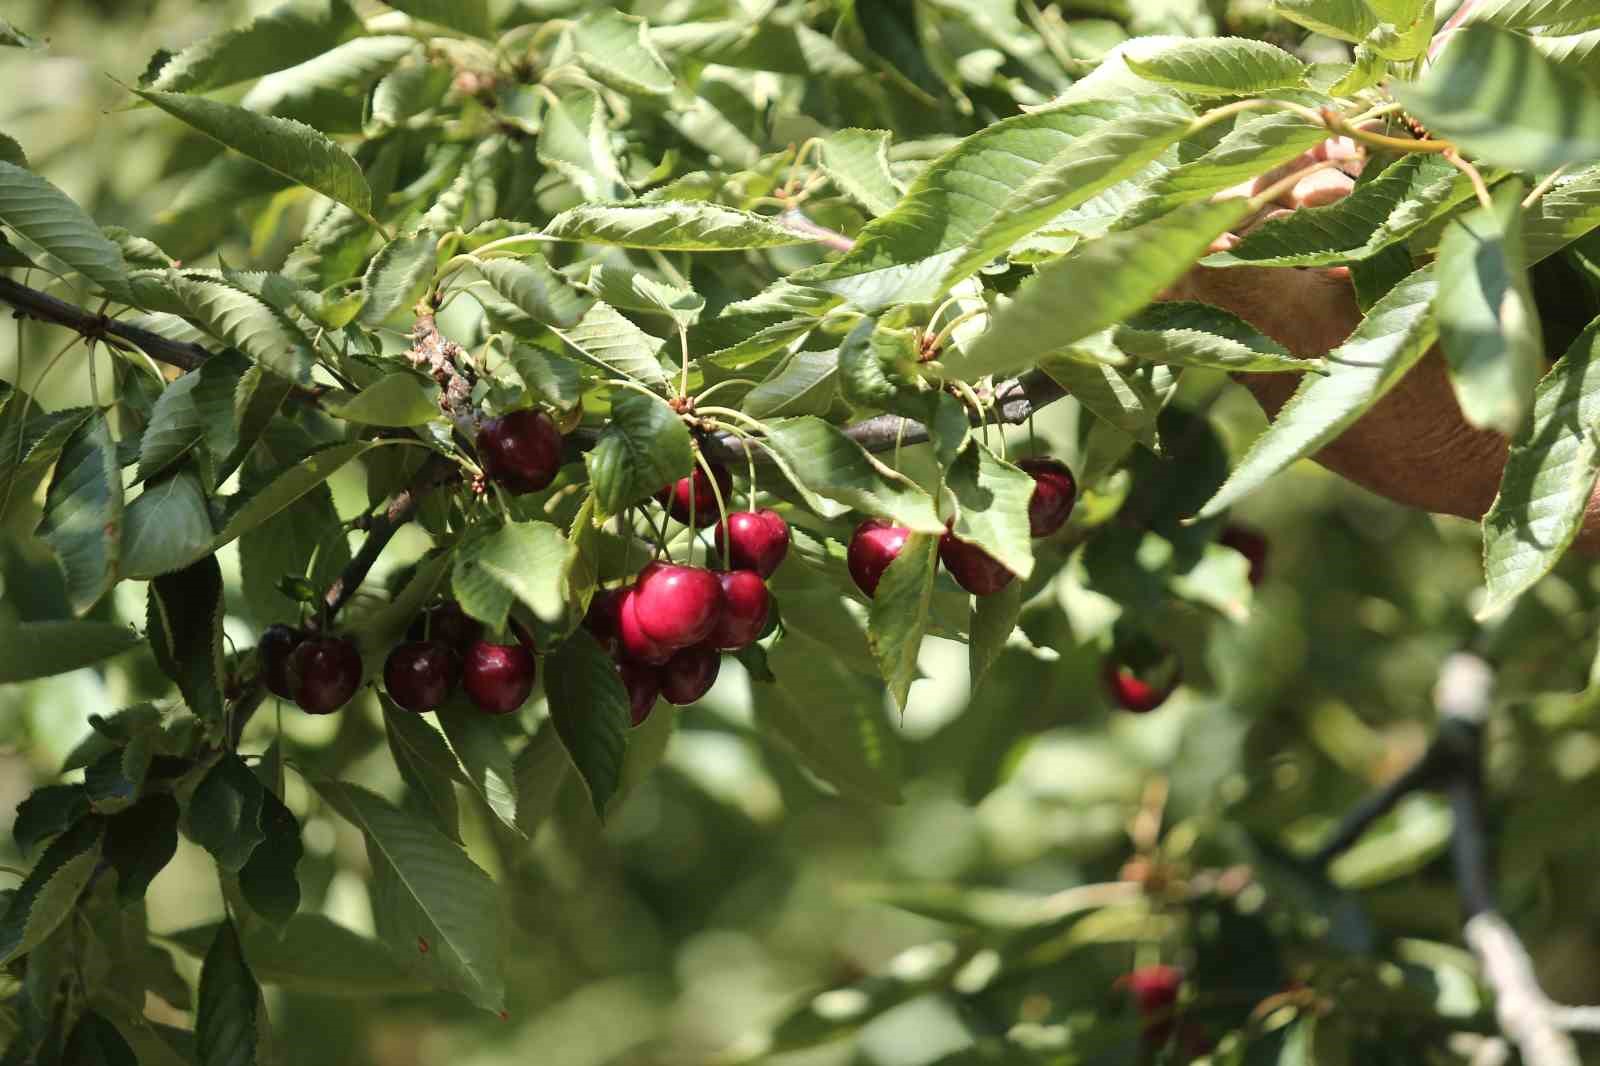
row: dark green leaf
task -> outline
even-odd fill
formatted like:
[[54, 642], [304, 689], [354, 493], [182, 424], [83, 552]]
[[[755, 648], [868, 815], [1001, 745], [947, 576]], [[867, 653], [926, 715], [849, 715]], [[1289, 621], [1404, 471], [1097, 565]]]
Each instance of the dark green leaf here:
[[71, 913], [79, 895], [90, 880], [99, 859], [103, 824], [101, 818], [84, 817], [52, 842], [11, 897], [0, 922], [0, 964], [7, 964], [37, 947]]
[[89, 611], [116, 582], [122, 549], [123, 488], [117, 448], [104, 415], [97, 414], [80, 424], [65, 441], [46, 498], [39, 535], [51, 545], [65, 574], [69, 604], [79, 616]]
[[1014, 580], [992, 595], [974, 597], [970, 624], [969, 663], [970, 686], [973, 693], [978, 692], [986, 675], [999, 659], [1017, 625], [1021, 609], [1023, 589], [1022, 582]]
[[301, 893], [295, 870], [304, 853], [298, 821], [273, 791], [263, 788], [258, 826], [263, 838], [238, 873], [239, 887], [251, 910], [277, 927], [281, 927], [293, 917], [299, 906]]
[[585, 454], [585, 462], [594, 490], [596, 520], [603, 521], [648, 498], [653, 493], [690, 474], [694, 464], [691, 438], [682, 418], [663, 400], [620, 389], [609, 421], [594, 448]]
[[188, 804], [186, 829], [188, 836], [212, 854], [220, 868], [230, 873], [239, 873], [265, 838], [261, 818], [267, 790], [236, 754], [227, 754], [217, 761], [199, 782]]
[[127, 625], [107, 622], [82, 621], [22, 622], [0, 621], [0, 685], [51, 676], [92, 665], [128, 650], [142, 642], [139, 633]]
[[126, 509], [123, 538], [121, 569], [124, 576], [136, 579], [149, 579], [182, 569], [209, 555], [215, 537], [200, 474], [187, 465], [158, 480], [146, 483], [144, 490]]
[[226, 919], [218, 928], [201, 970], [195, 1028], [196, 1060], [199, 1066], [254, 1066], [265, 1021], [260, 989], [246, 961], [234, 924]]
[[384, 694], [382, 700], [388, 745], [396, 766], [409, 791], [410, 804], [424, 811], [447, 837], [459, 843], [460, 839], [458, 807], [454, 787], [461, 774], [456, 758], [439, 732], [420, 715], [398, 707]]
[[957, 506], [951, 533], [958, 539], [977, 545], [1022, 580], [1032, 575], [1034, 564], [1028, 510], [1029, 501], [1034, 490], [1034, 482], [1031, 476], [997, 456], [976, 439], [970, 439], [946, 473], [946, 487]]
[[88, 795], [80, 785], [48, 785], [36, 789], [18, 805], [12, 831], [19, 851], [26, 853], [45, 840], [64, 832], [83, 816], [90, 813]]
[[126, 747], [115, 748], [96, 759], [85, 768], [85, 791], [96, 813], [109, 814], [122, 811], [133, 805], [142, 792], [153, 754], [150, 735], [144, 734], [133, 737]]
[[90, 1010], [79, 1019], [68, 1041], [64, 1061], [75, 1066], [142, 1066], [133, 1050], [113, 1025], [98, 1014]]
[[512, 757], [506, 745], [504, 730], [470, 703], [464, 695], [459, 694], [437, 711], [436, 717], [459, 766], [458, 777], [482, 800], [489, 811], [509, 829], [519, 833], [517, 807], [518, 796]]
[[561, 740], [588, 789], [596, 813], [604, 817], [607, 806], [620, 783], [630, 719], [628, 698], [615, 663], [586, 630], [578, 629], [545, 660], [545, 687], [552, 721]]
[[38, 175], [12, 162], [0, 161], [0, 222], [72, 268], [113, 296], [127, 296], [127, 267], [120, 248], [106, 237], [89, 216], [59, 189]]
[[813, 416], [778, 420], [768, 425], [768, 441], [780, 460], [789, 479], [803, 489], [871, 515], [890, 518], [916, 532], [939, 533], [945, 528], [937, 515], [933, 499], [905, 477], [884, 465], [838, 428]]
[[363, 279], [363, 301], [359, 317], [360, 322], [369, 326], [381, 325], [398, 312], [410, 312], [427, 291], [433, 280], [437, 263], [438, 235], [430, 230], [424, 230], [414, 235], [397, 238], [387, 243], [371, 261]]
[[1129, 319], [1112, 333], [1116, 348], [1135, 358], [1177, 366], [1204, 366], [1236, 372], [1303, 372], [1317, 364], [1291, 356], [1282, 346], [1230, 312], [1201, 303], [1175, 301], [1152, 304]]
[[880, 216], [892, 210], [901, 195], [892, 178], [887, 150], [892, 135], [887, 131], [849, 128], [835, 131], [823, 139], [821, 165], [836, 186], [863, 205], [872, 216]]
[[149, 586], [147, 609], [147, 633], [159, 665], [177, 684], [191, 710], [202, 717], [219, 721], [222, 709], [224, 589], [220, 567], [215, 556], [207, 556], [182, 570], [159, 576]]
[[178, 841], [179, 805], [170, 793], [153, 793], [126, 810], [107, 819], [103, 849], [104, 859], [118, 874], [117, 897], [125, 904], [143, 900], [150, 883], [171, 860], [176, 852]]

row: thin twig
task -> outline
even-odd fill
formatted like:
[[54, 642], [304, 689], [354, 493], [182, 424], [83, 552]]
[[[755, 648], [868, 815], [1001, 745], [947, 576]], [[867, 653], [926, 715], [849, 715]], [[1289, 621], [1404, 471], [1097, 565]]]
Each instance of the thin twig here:
[[5, 277], [0, 277], [0, 299], [28, 316], [68, 328], [87, 338], [117, 337], [135, 345], [157, 360], [185, 370], [193, 370], [211, 357], [211, 352], [199, 344], [173, 340], [146, 329], [93, 313]]
[[389, 498], [382, 511], [372, 518], [363, 544], [339, 577], [327, 589], [324, 600], [330, 615], [337, 614], [355, 593], [387, 545], [401, 528], [410, 521], [425, 496], [457, 471], [455, 464], [442, 456], [433, 453], [424, 463], [409, 486]]

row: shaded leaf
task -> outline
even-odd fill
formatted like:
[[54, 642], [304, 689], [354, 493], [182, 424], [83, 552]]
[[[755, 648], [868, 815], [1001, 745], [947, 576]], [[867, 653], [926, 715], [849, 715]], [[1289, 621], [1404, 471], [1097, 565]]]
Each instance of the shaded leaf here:
[[410, 236], [399, 237], [389, 242], [373, 257], [363, 278], [363, 299], [358, 321], [369, 326], [380, 325], [399, 311], [410, 312], [427, 291], [434, 278], [437, 261], [438, 235], [429, 229]]
[[519, 833], [517, 806], [519, 795], [516, 785], [512, 757], [505, 743], [504, 729], [479, 710], [460, 692], [438, 710], [436, 716], [459, 768], [459, 777], [484, 803], [488, 810], [510, 830]]
[[1030, 475], [996, 455], [976, 439], [970, 438], [946, 473], [946, 487], [957, 506], [950, 531], [957, 539], [977, 545], [1022, 580], [1031, 576], [1034, 566], [1028, 507], [1035, 485]]
[[85, 212], [59, 189], [38, 175], [13, 162], [0, 161], [0, 222], [72, 268], [113, 296], [123, 298], [127, 296], [127, 266], [120, 248], [108, 238]]
[[415, 805], [431, 818], [440, 830], [453, 841], [460, 842], [458, 808], [453, 782], [459, 779], [460, 772], [456, 759], [441, 734], [416, 713], [398, 708], [386, 694], [379, 694], [383, 705], [386, 737], [395, 765], [407, 787]]
[[88, 795], [81, 785], [46, 785], [34, 790], [18, 805], [12, 831], [18, 850], [25, 854], [45, 840], [64, 832], [90, 811]]
[[0, 922], [0, 964], [7, 964], [40, 945], [71, 912], [80, 894], [91, 878], [99, 857], [103, 824], [101, 819], [92, 816], [81, 819], [51, 843], [10, 898]]
[[546, 109], [537, 142], [537, 155], [541, 163], [557, 171], [577, 188], [586, 201], [614, 201], [628, 199], [630, 193], [612, 148], [603, 105], [597, 94], [585, 90], [567, 93]]
[[146, 635], [150, 641], [158, 666], [176, 683], [190, 709], [199, 716], [215, 721], [221, 718], [223, 702], [223, 620], [225, 608], [223, 578], [215, 555], [208, 555], [184, 569], [156, 577], [148, 589]]
[[883, 464], [835, 426], [810, 416], [777, 420], [768, 424], [767, 440], [783, 464], [784, 472], [797, 486], [870, 515], [886, 517], [919, 533], [942, 533], [944, 527], [935, 510], [934, 501], [913, 482]]
[[577, 356], [606, 372], [630, 378], [648, 385], [662, 385], [667, 377], [657, 356], [663, 342], [644, 331], [613, 308], [602, 302], [595, 302], [572, 329], [559, 329], [554, 331]]
[[76, 615], [88, 612], [116, 582], [121, 557], [124, 496], [118, 451], [104, 414], [95, 414], [75, 428], [64, 442], [47, 494], [38, 535], [51, 546], [65, 575], [67, 600]]
[[938, 559], [939, 535], [916, 533], [908, 537], [901, 551], [884, 571], [874, 595], [869, 616], [867, 639], [894, 704], [904, 713], [910, 685], [917, 675], [917, 657], [927, 626]]
[[143, 900], [150, 883], [175, 855], [178, 843], [179, 805], [169, 793], [153, 793], [126, 810], [112, 816], [106, 822], [103, 854], [106, 861], [118, 874], [117, 892], [119, 900], [126, 904]]
[[1117, 349], [1136, 358], [1178, 366], [1204, 366], [1236, 372], [1302, 372], [1318, 364], [1293, 357], [1282, 346], [1230, 312], [1202, 303], [1172, 301], [1152, 304], [1116, 328], [1111, 337]]
[[422, 425], [441, 416], [438, 398], [438, 387], [407, 371], [395, 371], [380, 378], [342, 404], [332, 405], [338, 416], [350, 422], [389, 427], [408, 427]]
[[242, 869], [265, 838], [261, 816], [267, 793], [264, 787], [238, 756], [230, 753], [222, 756], [200, 780], [188, 804], [186, 826], [187, 835], [210, 853], [223, 871], [236, 874]]
[[89, 621], [64, 621], [30, 622], [0, 621], [0, 684], [9, 684], [51, 676], [94, 664], [133, 648], [143, 641], [138, 632], [125, 624]]
[[258, 821], [262, 838], [238, 873], [239, 886], [244, 899], [252, 911], [276, 927], [281, 927], [293, 917], [299, 906], [301, 893], [295, 869], [304, 853], [298, 821], [290, 810], [272, 790], [264, 788]]
[[144, 490], [127, 508], [124, 526], [121, 571], [126, 578], [147, 579], [181, 569], [210, 554], [214, 533], [200, 475], [187, 465], [164, 477], [147, 483]]
[[613, 404], [611, 418], [593, 449], [583, 457], [594, 491], [596, 521], [603, 521], [648, 498], [653, 493], [690, 474], [694, 466], [692, 439], [683, 421], [665, 401], [629, 391], [620, 393]]
[[214, 939], [202, 965], [195, 1023], [196, 1062], [203, 1066], [253, 1066], [257, 1061], [257, 1048], [265, 1022], [260, 989], [247, 963], [233, 922], [226, 920], [217, 927]]
[[1013, 581], [991, 595], [973, 597], [972, 615], [969, 627], [969, 672], [971, 691], [977, 693], [989, 671], [999, 659], [1017, 625], [1020, 614], [1023, 592], [1022, 581]]
[[[285, 985], [303, 993], [341, 998], [361, 998], [413, 994], [424, 990], [427, 985], [404, 970], [381, 942], [361, 936], [319, 914], [297, 914], [287, 922], [280, 936], [268, 930], [246, 934], [246, 949], [253, 971], [260, 981]], [[200, 958], [216, 937], [218, 925], [208, 924], [179, 931], [166, 936], [189, 954]]]
[[615, 663], [586, 630], [578, 629], [545, 659], [545, 686], [552, 724], [589, 792], [594, 809], [602, 818], [620, 783], [630, 721], [629, 700]]

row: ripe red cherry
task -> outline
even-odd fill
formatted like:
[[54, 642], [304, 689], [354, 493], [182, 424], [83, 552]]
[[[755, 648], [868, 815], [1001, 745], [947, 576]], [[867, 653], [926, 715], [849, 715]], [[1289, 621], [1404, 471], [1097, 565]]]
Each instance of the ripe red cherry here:
[[636, 586], [624, 590], [618, 602], [617, 615], [617, 643], [622, 656], [640, 663], [656, 666], [666, 662], [673, 650], [646, 634], [638, 619], [637, 612], [638, 591]]
[[1233, 549], [1243, 555], [1249, 564], [1248, 579], [1252, 586], [1259, 586], [1266, 576], [1266, 563], [1268, 551], [1268, 542], [1265, 536], [1253, 528], [1237, 524], [1226, 526], [1218, 538], [1218, 543]]
[[[697, 464], [690, 476], [680, 479], [671, 486], [657, 494], [657, 499], [668, 507], [673, 518], [685, 525], [690, 521], [692, 499], [694, 526], [702, 528], [719, 520], [716, 494], [713, 490], [713, 482]], [[730, 472], [722, 464], [710, 463], [717, 487], [725, 504], [731, 499], [732, 482]]]
[[910, 534], [909, 529], [896, 526], [882, 519], [869, 519], [857, 527], [847, 550], [847, 566], [854, 583], [869, 597], [874, 596], [884, 571], [903, 549]]
[[634, 727], [642, 724], [650, 714], [661, 690], [660, 671], [655, 667], [624, 658], [618, 662], [617, 667], [629, 700], [631, 722]]
[[455, 683], [459, 660], [451, 645], [439, 640], [405, 642], [392, 650], [385, 661], [384, 683], [391, 700], [402, 708], [420, 713], [437, 709], [445, 701]]
[[554, 479], [561, 465], [562, 439], [553, 421], [542, 411], [535, 409], [521, 409], [483, 422], [477, 437], [477, 450], [486, 475], [515, 494], [536, 492], [548, 486]]
[[723, 607], [717, 622], [706, 641], [710, 647], [724, 651], [733, 651], [748, 646], [758, 638], [766, 623], [770, 607], [770, 593], [758, 573], [752, 570], [745, 569], [717, 573], [717, 578], [722, 588]]
[[306, 639], [295, 648], [289, 659], [289, 676], [294, 689], [294, 701], [303, 709], [312, 714], [328, 714], [340, 708], [352, 698], [360, 684], [363, 670], [361, 658], [354, 642], [348, 638], [332, 636], [314, 636]]
[[1061, 528], [1069, 518], [1075, 503], [1077, 491], [1076, 481], [1070, 469], [1058, 460], [1040, 457], [1021, 460], [1016, 465], [1034, 479], [1035, 487], [1029, 503], [1030, 534], [1036, 538], [1049, 536]]
[[462, 673], [462, 685], [474, 705], [489, 714], [505, 714], [516, 710], [527, 700], [535, 680], [536, 662], [531, 652], [520, 644], [496, 644], [481, 640], [472, 644], [465, 655]]
[[479, 621], [467, 615], [456, 601], [449, 600], [427, 610], [408, 627], [407, 638], [413, 641], [431, 640], [440, 642], [462, 654], [469, 645], [481, 638], [483, 627]]
[[939, 549], [939, 558], [959, 584], [967, 591], [978, 596], [990, 595], [1002, 589], [1014, 579], [1015, 575], [981, 548], [958, 539], [948, 532], [942, 536]]
[[645, 569], [637, 580], [634, 608], [638, 623], [644, 634], [663, 646], [675, 650], [700, 643], [710, 635], [723, 609], [723, 591], [716, 574], [703, 568], [670, 564], [659, 564]]
[[598, 588], [593, 595], [582, 624], [596, 639], [608, 653], [615, 654], [617, 646], [621, 591]]
[[719, 551], [726, 550], [729, 570], [753, 570], [763, 579], [770, 577], [786, 556], [791, 541], [788, 523], [775, 511], [764, 509], [752, 512], [736, 512], [728, 516], [726, 537], [722, 523], [717, 524], [715, 536]]
[[290, 656], [305, 638], [303, 633], [286, 625], [275, 624], [268, 627], [258, 642], [257, 651], [261, 681], [268, 691], [284, 699], [294, 699], [294, 688], [289, 671]]
[[1140, 1014], [1146, 1020], [1143, 1032], [1145, 1039], [1164, 1042], [1173, 1031], [1173, 1012], [1183, 980], [1183, 971], [1173, 966], [1158, 964], [1138, 968], [1118, 980], [1118, 984], [1130, 991]]
[[1163, 684], [1145, 680], [1131, 669], [1113, 659], [1107, 659], [1103, 667], [1103, 679], [1111, 699], [1120, 707], [1133, 713], [1145, 713], [1158, 707], [1167, 700], [1179, 684], [1180, 678], [1176, 661], [1169, 666], [1170, 678]]
[[719, 673], [721, 657], [714, 649], [704, 645], [679, 650], [660, 670], [661, 696], [674, 705], [683, 706], [697, 702], [711, 689]]

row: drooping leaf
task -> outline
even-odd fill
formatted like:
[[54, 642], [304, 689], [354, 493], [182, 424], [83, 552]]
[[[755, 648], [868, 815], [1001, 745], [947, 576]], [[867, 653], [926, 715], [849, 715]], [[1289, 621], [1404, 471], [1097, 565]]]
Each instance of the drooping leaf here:
[[1463, 414], [1472, 424], [1514, 435], [1533, 403], [1534, 386], [1543, 368], [1543, 343], [1539, 317], [1528, 278], [1520, 228], [1523, 182], [1511, 179], [1495, 189], [1492, 209], [1479, 208], [1452, 221], [1444, 232], [1437, 259], [1439, 339]]
[[1457, 31], [1419, 83], [1395, 85], [1396, 97], [1438, 136], [1449, 139], [1481, 161], [1510, 169], [1539, 172], [1600, 159], [1600, 100], [1590, 83], [1547, 58], [1524, 36], [1476, 24]]
[[892, 210], [901, 195], [893, 180], [887, 150], [891, 135], [888, 131], [849, 128], [835, 131], [823, 139], [820, 160], [823, 168], [835, 185], [862, 205], [875, 218]]
[[121, 569], [124, 577], [147, 579], [181, 569], [210, 554], [214, 534], [200, 475], [187, 464], [163, 477], [147, 483], [144, 490], [126, 509], [123, 538]]
[[1034, 481], [1030, 475], [997, 456], [975, 438], [970, 438], [946, 473], [946, 487], [956, 506], [951, 532], [957, 539], [977, 545], [1022, 580], [1032, 575], [1034, 562], [1028, 514], [1029, 501], [1034, 491]]
[[520, 833], [517, 817], [518, 794], [512, 757], [506, 745], [503, 731], [464, 697], [459, 694], [436, 712], [436, 717], [459, 766], [460, 778], [484, 803], [487, 809], [514, 833]]
[[441, 416], [437, 386], [425, 381], [416, 374], [405, 371], [395, 371], [380, 378], [343, 403], [335, 405], [338, 416], [350, 422], [387, 427], [408, 427], [422, 425]]
[[453, 784], [459, 777], [460, 771], [454, 755], [439, 732], [414, 712], [398, 708], [384, 693], [380, 698], [383, 704], [386, 737], [396, 767], [409, 790], [409, 806], [414, 805], [430, 816], [435, 825], [453, 841], [460, 842], [458, 806]]
[[917, 658], [927, 626], [938, 560], [939, 536], [918, 532], [908, 537], [901, 551], [884, 571], [873, 597], [867, 634], [869, 646], [877, 660], [890, 697], [903, 714], [907, 706], [907, 693], [918, 672]]
[[969, 671], [971, 690], [976, 693], [990, 670], [999, 659], [1017, 625], [1022, 603], [1023, 585], [1018, 581], [1013, 581], [991, 595], [974, 597], [970, 624]]
[[149, 584], [146, 633], [159, 666], [178, 686], [193, 713], [215, 721], [221, 718], [223, 702], [223, 621], [225, 607], [222, 571], [214, 555], [207, 555], [185, 568], [158, 576]]
[[1431, 305], [1437, 290], [1431, 266], [1416, 271], [1380, 301], [1346, 342], [1327, 356], [1327, 376], [1307, 376], [1268, 429], [1254, 443], [1222, 487], [1199, 513], [1202, 518], [1221, 514], [1227, 507], [1297, 460], [1310, 456], [1336, 437], [1393, 387], [1430, 347], [1438, 333]]
[[199, 93], [224, 87], [287, 68], [313, 58], [340, 43], [359, 24], [345, 0], [290, 0], [238, 27], [215, 33], [193, 44], [166, 61], [144, 87], [161, 91]]
[[128, 298], [127, 266], [120, 248], [106, 237], [90, 217], [62, 191], [38, 175], [13, 162], [0, 161], [0, 222], [75, 270], [114, 297]]
[[95, 664], [137, 646], [142, 641], [137, 631], [126, 625], [108, 622], [77, 621], [16, 622], [0, 621], [0, 684], [9, 684], [51, 676]]
[[211, 854], [221, 869], [237, 875], [266, 837], [261, 816], [267, 792], [261, 783], [236, 754], [227, 754], [217, 761], [197, 785], [188, 805], [186, 827], [187, 834]]
[[411, 310], [425, 293], [434, 278], [438, 235], [426, 229], [413, 235], [400, 237], [387, 243], [371, 261], [363, 278], [363, 300], [358, 318], [363, 324], [372, 326], [380, 325], [398, 312]]
[[545, 722], [514, 760], [515, 781], [517, 793], [518, 828], [522, 834], [530, 838], [553, 810], [561, 789], [572, 767], [572, 762], [553, 723]]
[[1152, 304], [1115, 329], [1112, 342], [1124, 353], [1137, 358], [1179, 366], [1204, 366], [1236, 372], [1302, 372], [1317, 364], [1293, 357], [1277, 343], [1228, 311], [1200, 303], [1175, 301]]
[[226, 520], [214, 543], [214, 547], [220, 547], [261, 524], [324, 482], [347, 463], [382, 444], [374, 440], [334, 445], [312, 452], [255, 491], [233, 500]]
[[178, 843], [179, 805], [169, 793], [152, 793], [129, 808], [107, 819], [103, 847], [104, 860], [118, 873], [117, 894], [123, 904], [143, 900], [150, 883], [175, 855]]
[[0, 964], [7, 964], [37, 947], [71, 914], [78, 897], [91, 878], [99, 858], [103, 824], [101, 819], [90, 816], [81, 819], [59, 837], [45, 850], [27, 876], [13, 893], [0, 920]]
[[304, 853], [298, 820], [272, 789], [263, 788], [258, 825], [263, 838], [238, 873], [239, 888], [245, 901], [253, 912], [280, 929], [294, 916], [299, 907], [301, 892], [295, 869]]
[[364, 833], [373, 874], [373, 912], [378, 934], [410, 971], [434, 983], [457, 990], [482, 1008], [497, 1011], [504, 1005], [504, 979], [502, 975], [505, 940], [499, 933], [500, 911], [494, 884], [460, 847], [428, 823], [403, 812], [359, 785], [319, 780], [313, 784], [326, 802]]
[[1484, 23], [1509, 29], [1525, 29], [1550, 26], [1581, 21], [1592, 21], [1600, 12], [1592, 0], [1488, 0], [1475, 6], [1467, 15], [1466, 23]]
[[1600, 470], [1600, 446], [1593, 429], [1600, 414], [1600, 323], [1592, 323], [1535, 388], [1532, 419], [1514, 437], [1498, 494], [1483, 522], [1484, 565], [1489, 594], [1479, 614], [1485, 616], [1499, 612], [1551, 570], [1577, 536]]
[[309, 384], [311, 368], [317, 358], [309, 340], [287, 316], [258, 297], [213, 279], [174, 273], [167, 277], [171, 290], [183, 305], [186, 315], [202, 325], [209, 333], [236, 348], [262, 367], [294, 383]]
[[1152, 54], [1124, 57], [1128, 67], [1144, 78], [1188, 92], [1209, 96], [1253, 95], [1303, 86], [1308, 66], [1302, 61], [1271, 43], [1240, 37], [1210, 37], [1186, 40], [1166, 47]]
[[141, 1066], [141, 1061], [114, 1025], [94, 1011], [88, 1011], [78, 1020], [67, 1042], [64, 1060], [78, 1066]]
[[[239, 538], [240, 575], [244, 601], [260, 619], [281, 619], [294, 617], [299, 605], [283, 593], [280, 586], [286, 576], [303, 577], [319, 590], [328, 587], [350, 560], [347, 530], [341, 522], [330, 491], [325, 484], [315, 488]], [[272, 439], [265, 440], [244, 471], [240, 485], [249, 492], [270, 478], [270, 474], [297, 461], [304, 452], [297, 448], [282, 448]], [[311, 443], [308, 436], [304, 441], [308, 451]]]
[[546, 239], [602, 244], [661, 251], [735, 251], [814, 242], [815, 237], [786, 227], [763, 216], [715, 204], [665, 201], [617, 205], [587, 204], [572, 208], [551, 219], [540, 235]]
[[76, 615], [87, 613], [117, 581], [122, 549], [124, 498], [118, 450], [104, 414], [95, 414], [75, 428], [64, 442], [46, 498], [39, 534], [52, 548], [65, 575], [68, 601]]
[[246, 959], [232, 920], [225, 920], [217, 927], [214, 939], [202, 965], [195, 1025], [196, 1062], [203, 1066], [256, 1066], [259, 1042], [266, 1027], [260, 989]]
[[586, 630], [578, 629], [545, 660], [545, 684], [551, 720], [562, 743], [587, 788], [596, 813], [603, 818], [610, 800], [620, 784], [630, 721], [629, 700], [615, 663]]
[[362, 216], [371, 215], [371, 191], [358, 163], [339, 146], [319, 131], [298, 121], [260, 114], [207, 98], [160, 91], [135, 89], [136, 94], [226, 147], [231, 148], [280, 175], [347, 206]]
[[[247, 954], [256, 977], [263, 982], [282, 984], [306, 993], [341, 998], [362, 998], [414, 994], [427, 988], [423, 981], [407, 973], [381, 943], [355, 933], [319, 914], [301, 913], [290, 919], [279, 936], [266, 929], [245, 934]], [[166, 937], [192, 956], [202, 957], [215, 938], [218, 926], [208, 924], [180, 930]]]
[[617, 201], [629, 198], [630, 192], [621, 172], [610, 141], [610, 132], [606, 124], [606, 110], [598, 95], [586, 90], [566, 93], [546, 110], [537, 143], [537, 154], [541, 163], [557, 171], [577, 188], [587, 201]]
[[657, 354], [663, 345], [660, 340], [645, 332], [615, 309], [602, 302], [595, 302], [573, 328], [554, 331], [575, 355], [609, 373], [634, 379], [648, 385], [661, 385], [667, 379]]
[[767, 440], [783, 464], [785, 473], [795, 484], [822, 497], [859, 510], [866, 514], [889, 518], [915, 532], [941, 533], [944, 528], [931, 498], [907, 478], [881, 463], [839, 428], [810, 416], [777, 420], [768, 424]]
[[1365, 0], [1273, 0], [1271, 7], [1273, 12], [1312, 31], [1352, 43], [1360, 42], [1377, 27], [1378, 18]]
[[618, 396], [613, 406], [611, 419], [594, 447], [584, 457], [594, 491], [596, 521], [604, 521], [691, 473], [694, 465], [691, 437], [684, 423], [665, 401], [629, 391]]
[[125, 747], [115, 747], [85, 767], [84, 787], [91, 804], [91, 809], [100, 814], [110, 814], [125, 811], [140, 798], [150, 766], [153, 752], [149, 735], [135, 736]]
[[18, 805], [12, 831], [18, 850], [25, 854], [46, 839], [61, 834], [90, 812], [88, 795], [81, 785], [47, 785], [36, 789]]
[[579, 63], [596, 80], [620, 92], [639, 95], [665, 95], [671, 93], [675, 83], [672, 74], [650, 40], [649, 28], [643, 19], [627, 16], [612, 9], [589, 10], [572, 27], [573, 41]]
[[767, 378], [746, 394], [741, 402], [741, 409], [753, 417], [761, 419], [807, 415], [826, 416], [838, 403], [839, 395], [838, 380], [839, 360], [837, 351], [818, 352], [801, 350], [794, 353]]
[[530, 322], [565, 329], [573, 329], [595, 302], [551, 267], [543, 255], [536, 252], [522, 259], [492, 259], [476, 262], [475, 267], [487, 283]]

